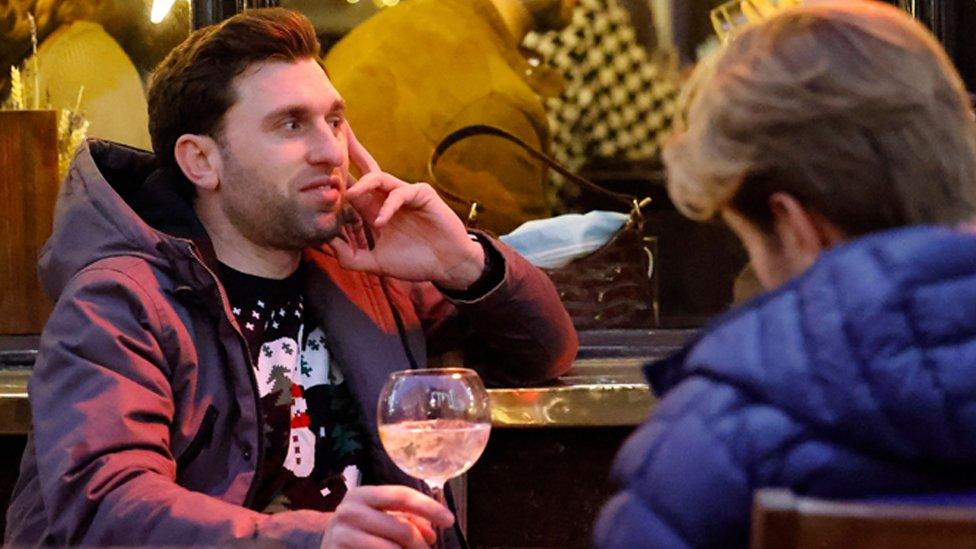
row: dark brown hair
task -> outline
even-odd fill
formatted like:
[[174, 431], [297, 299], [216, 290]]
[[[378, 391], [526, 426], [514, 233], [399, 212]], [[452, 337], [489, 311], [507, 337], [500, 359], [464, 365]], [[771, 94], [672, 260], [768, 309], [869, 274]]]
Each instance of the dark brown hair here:
[[175, 144], [181, 135], [188, 134], [207, 135], [219, 140], [224, 113], [237, 101], [233, 80], [253, 64], [268, 60], [292, 61], [312, 58], [319, 62], [320, 46], [311, 23], [304, 15], [281, 8], [247, 10], [216, 25], [195, 31], [158, 65], [151, 78], [148, 91], [149, 129], [154, 150], [161, 164], [178, 170], [174, 155]]

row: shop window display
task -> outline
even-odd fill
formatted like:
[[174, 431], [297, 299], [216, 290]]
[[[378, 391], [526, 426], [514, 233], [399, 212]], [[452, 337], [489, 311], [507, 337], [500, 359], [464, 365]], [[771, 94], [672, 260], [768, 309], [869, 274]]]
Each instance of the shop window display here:
[[[10, 67], [21, 67], [27, 106], [75, 109], [89, 122], [88, 136], [107, 139], [146, 149], [150, 148], [148, 133], [144, 81], [152, 67], [189, 32], [189, 5], [184, 1], [177, 2], [160, 24], [150, 23], [148, 3], [119, 0], [14, 0], [4, 5], [0, 19], [0, 95], [6, 97], [10, 90]], [[31, 36], [33, 17], [37, 43], [35, 56]]]

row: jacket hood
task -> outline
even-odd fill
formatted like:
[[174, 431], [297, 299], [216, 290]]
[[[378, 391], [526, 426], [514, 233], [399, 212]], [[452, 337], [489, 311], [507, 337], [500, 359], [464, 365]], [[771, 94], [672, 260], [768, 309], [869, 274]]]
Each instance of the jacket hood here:
[[58, 196], [52, 234], [41, 252], [38, 269], [42, 285], [49, 296], [55, 301], [67, 283], [77, 272], [100, 259], [122, 255], [141, 257], [162, 268], [167, 268], [178, 258], [193, 258], [187, 240], [205, 244], [206, 256], [213, 255], [206, 234], [192, 207], [191, 200], [178, 193], [180, 175], [159, 167], [154, 156], [148, 152], [105, 141], [89, 139], [78, 149]]
[[703, 376], [736, 388], [746, 399], [778, 408], [823, 436], [868, 453], [879, 451], [897, 458], [971, 467], [976, 454], [976, 236], [943, 228], [918, 227], [873, 234], [826, 252], [811, 268], [776, 291], [766, 294], [716, 320], [698, 339], [678, 355], [645, 368], [652, 385], [659, 395], [689, 376]]

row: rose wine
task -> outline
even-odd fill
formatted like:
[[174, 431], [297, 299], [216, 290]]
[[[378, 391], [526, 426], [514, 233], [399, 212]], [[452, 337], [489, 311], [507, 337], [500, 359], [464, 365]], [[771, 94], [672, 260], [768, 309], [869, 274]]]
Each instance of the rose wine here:
[[395, 464], [405, 472], [413, 477], [422, 479], [432, 486], [441, 485], [447, 480], [463, 473], [469, 469], [480, 456], [486, 446], [490, 431], [490, 423], [477, 423], [461, 420], [436, 419], [409, 421], [379, 426], [379, 434], [384, 447]]

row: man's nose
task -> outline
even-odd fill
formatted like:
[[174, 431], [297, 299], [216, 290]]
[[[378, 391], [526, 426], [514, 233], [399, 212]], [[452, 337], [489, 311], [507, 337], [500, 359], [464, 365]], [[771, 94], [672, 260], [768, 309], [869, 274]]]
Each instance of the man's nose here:
[[317, 129], [310, 138], [311, 142], [309, 146], [309, 161], [313, 164], [325, 164], [332, 167], [336, 167], [344, 164], [348, 153], [348, 148], [345, 140], [340, 137], [341, 133], [337, 135], [329, 124], [323, 122], [318, 125]]

